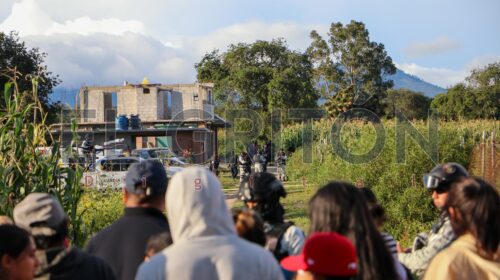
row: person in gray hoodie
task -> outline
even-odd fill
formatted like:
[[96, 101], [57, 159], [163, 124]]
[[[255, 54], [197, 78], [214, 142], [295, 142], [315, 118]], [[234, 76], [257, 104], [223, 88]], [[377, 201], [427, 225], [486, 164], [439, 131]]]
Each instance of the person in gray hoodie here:
[[191, 167], [175, 174], [170, 182], [166, 197], [167, 216], [170, 223], [173, 244], [140, 266], [136, 278], [137, 280], [150, 279], [254, 279], [258, 280], [271, 279], [284, 279], [283, 275], [277, 262], [270, 252], [237, 236], [231, 215], [227, 207], [220, 183], [213, 173], [204, 168], [196, 167]]

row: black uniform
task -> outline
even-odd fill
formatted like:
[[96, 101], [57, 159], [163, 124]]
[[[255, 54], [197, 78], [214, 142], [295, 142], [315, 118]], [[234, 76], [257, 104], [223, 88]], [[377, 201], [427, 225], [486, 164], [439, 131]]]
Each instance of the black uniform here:
[[145, 251], [148, 239], [153, 235], [164, 232], [169, 231], [169, 226], [166, 217], [159, 210], [152, 208], [125, 208], [124, 216], [100, 232], [90, 240], [87, 246], [87, 251], [91, 254], [100, 257], [110, 264], [117, 278], [127, 280], [129, 279], [134, 280], [139, 265], [144, 261]]

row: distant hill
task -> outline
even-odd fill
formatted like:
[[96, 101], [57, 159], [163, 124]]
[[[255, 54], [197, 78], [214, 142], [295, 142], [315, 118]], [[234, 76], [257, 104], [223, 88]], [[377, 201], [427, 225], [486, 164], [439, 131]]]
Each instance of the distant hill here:
[[436, 94], [446, 92], [446, 89], [427, 82], [415, 76], [408, 74], [401, 70], [397, 68], [396, 74], [388, 77], [388, 79], [392, 79], [394, 82], [394, 88], [397, 89], [405, 88], [416, 92], [420, 92], [429, 97], [434, 97]]

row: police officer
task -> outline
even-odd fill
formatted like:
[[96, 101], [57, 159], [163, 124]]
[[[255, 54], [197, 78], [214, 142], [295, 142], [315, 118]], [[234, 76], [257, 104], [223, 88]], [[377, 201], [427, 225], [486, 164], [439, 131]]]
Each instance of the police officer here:
[[432, 169], [430, 173], [424, 175], [423, 182], [425, 187], [432, 192], [433, 203], [441, 212], [437, 222], [428, 233], [420, 233], [415, 239], [412, 248], [404, 250], [398, 245], [398, 258], [400, 262], [420, 277], [422, 277], [428, 265], [433, 257], [440, 251], [450, 244], [455, 238], [450, 222], [450, 220], [443, 208], [445, 204], [449, 191], [453, 184], [462, 178], [470, 176], [465, 168], [457, 163], [450, 162], [439, 165]]
[[279, 180], [284, 181], [286, 180], [286, 166], [287, 156], [283, 149], [279, 149], [281, 150], [277, 153], [275, 160], [276, 160], [277, 167], [278, 177]]
[[247, 153], [243, 151], [242, 151], [239, 157], [238, 158], [238, 162], [240, 178], [240, 182], [241, 182], [250, 175], [251, 171], [251, 159]]
[[291, 255], [299, 255], [305, 242], [305, 233], [291, 222], [284, 220], [284, 209], [280, 202], [280, 198], [286, 196], [286, 192], [281, 182], [274, 175], [264, 172], [253, 175], [240, 184], [239, 198], [244, 201], [247, 207], [259, 213], [264, 221], [264, 229], [266, 236], [266, 248], [272, 252], [278, 260]]

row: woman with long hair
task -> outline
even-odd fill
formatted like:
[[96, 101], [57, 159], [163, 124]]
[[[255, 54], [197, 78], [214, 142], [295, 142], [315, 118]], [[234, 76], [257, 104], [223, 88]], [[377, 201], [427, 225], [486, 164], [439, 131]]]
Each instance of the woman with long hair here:
[[28, 280], [33, 279], [36, 271], [39, 265], [39, 263], [35, 255], [36, 247], [33, 239], [29, 233], [23, 229], [13, 225], [0, 225], [0, 279], [3, 280], [11, 279]]
[[367, 203], [360, 191], [351, 184], [342, 182], [331, 182], [318, 190], [309, 203], [309, 212], [311, 223], [310, 232], [336, 232], [349, 238], [356, 248], [359, 264], [358, 275], [358, 279], [398, 279], [393, 258], [386, 247], [383, 239], [374, 224], [367, 206]]
[[425, 275], [425, 279], [500, 279], [500, 224], [499, 220], [500, 214], [500, 200], [498, 192], [493, 187], [483, 180], [478, 178], [467, 178], [456, 183], [451, 189], [446, 200], [445, 207], [450, 217], [451, 224], [457, 238], [450, 246], [439, 253], [432, 261]]

